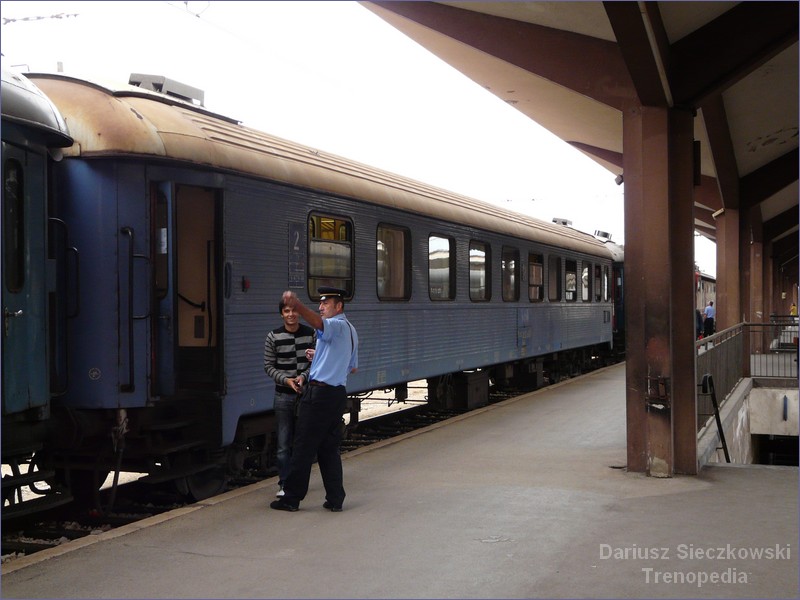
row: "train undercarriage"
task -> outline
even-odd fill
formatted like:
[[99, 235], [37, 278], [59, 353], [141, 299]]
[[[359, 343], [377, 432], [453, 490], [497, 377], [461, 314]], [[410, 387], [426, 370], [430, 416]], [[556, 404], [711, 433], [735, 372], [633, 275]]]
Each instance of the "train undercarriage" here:
[[219, 435], [210, 424], [220, 420], [208, 418], [213, 403], [194, 402], [194, 411], [187, 413], [185, 404], [169, 402], [145, 409], [119, 409], [115, 411], [82, 411], [67, 409], [54, 409], [50, 425], [54, 431], [50, 444], [13, 456], [3, 456], [3, 519], [11, 519], [51, 509], [71, 501], [109, 511], [110, 506], [100, 507], [99, 491], [111, 474], [112, 487], [117, 485], [120, 472], [142, 474], [138, 481], [144, 484], [169, 485], [190, 502], [212, 497], [224, 491], [230, 476], [247, 470], [265, 472], [272, 466], [274, 453], [274, 419], [271, 413], [241, 419], [234, 443], [225, 448], [219, 448]]
[[618, 362], [608, 345], [599, 345], [562, 351], [546, 355], [491, 366], [485, 369], [449, 374], [428, 379], [429, 402], [442, 408], [462, 408], [471, 409], [487, 403], [489, 385], [502, 389], [533, 390], [598, 369], [605, 366]]
[[[234, 442], [226, 448], [219, 448], [219, 434], [214, 425], [220, 421], [218, 399], [195, 399], [190, 404], [179, 400], [163, 402], [148, 408], [89, 411], [55, 408], [50, 423], [54, 433], [48, 446], [13, 457], [4, 457], [3, 495], [4, 519], [55, 507], [73, 500], [100, 509], [99, 490], [111, 473], [113, 489], [121, 472], [141, 473], [140, 483], [169, 485], [189, 501], [201, 500], [225, 491], [229, 478], [247, 472], [268, 476], [275, 465], [275, 423], [273, 413], [251, 415], [240, 420]], [[427, 379], [427, 403], [434, 408], [469, 410], [488, 404], [489, 389], [531, 391], [618, 362], [607, 345], [575, 349]], [[349, 421], [345, 429], [345, 436], [359, 427], [360, 395], [352, 395], [348, 403]], [[408, 397], [408, 383], [395, 385], [393, 402], [404, 402]], [[23, 490], [26, 486], [36, 497], [36, 504], [23, 503]]]

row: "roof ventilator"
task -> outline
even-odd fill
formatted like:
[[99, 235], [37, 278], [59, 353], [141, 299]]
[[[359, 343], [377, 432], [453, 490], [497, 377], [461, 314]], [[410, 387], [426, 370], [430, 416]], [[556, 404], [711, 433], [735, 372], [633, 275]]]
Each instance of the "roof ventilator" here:
[[135, 73], [131, 73], [129, 80], [129, 84], [171, 96], [197, 106], [204, 107], [204, 94], [203, 90], [178, 82], [163, 76]]

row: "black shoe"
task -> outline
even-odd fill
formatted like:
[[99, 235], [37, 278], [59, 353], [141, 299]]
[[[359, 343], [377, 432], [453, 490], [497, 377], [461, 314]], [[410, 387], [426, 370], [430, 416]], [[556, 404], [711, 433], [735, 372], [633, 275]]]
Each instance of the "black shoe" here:
[[342, 512], [342, 509], [343, 510], [341, 506], [335, 506], [326, 500], [323, 505], [323, 508], [330, 510], [332, 512]]
[[295, 512], [299, 510], [299, 507], [295, 505], [292, 505], [282, 500], [275, 500], [270, 503], [270, 508], [277, 510], [279, 510], [291, 512]]

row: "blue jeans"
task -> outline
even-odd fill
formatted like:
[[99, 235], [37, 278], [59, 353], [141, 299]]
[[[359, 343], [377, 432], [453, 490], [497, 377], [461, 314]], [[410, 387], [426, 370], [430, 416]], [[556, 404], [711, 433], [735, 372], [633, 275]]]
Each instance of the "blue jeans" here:
[[289, 394], [276, 391], [274, 399], [274, 410], [276, 418], [277, 434], [277, 462], [279, 477], [279, 482], [282, 487], [288, 473], [293, 441], [295, 425], [295, 401], [296, 397], [295, 393]]

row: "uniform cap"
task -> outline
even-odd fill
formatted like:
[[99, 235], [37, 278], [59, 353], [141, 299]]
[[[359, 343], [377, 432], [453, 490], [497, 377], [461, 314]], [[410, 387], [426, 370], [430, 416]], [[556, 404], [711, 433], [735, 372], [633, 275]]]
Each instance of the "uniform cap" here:
[[323, 286], [318, 288], [318, 292], [320, 296], [320, 300], [323, 301], [329, 298], [338, 297], [343, 298], [347, 294], [346, 290], [338, 288], [332, 287]]

